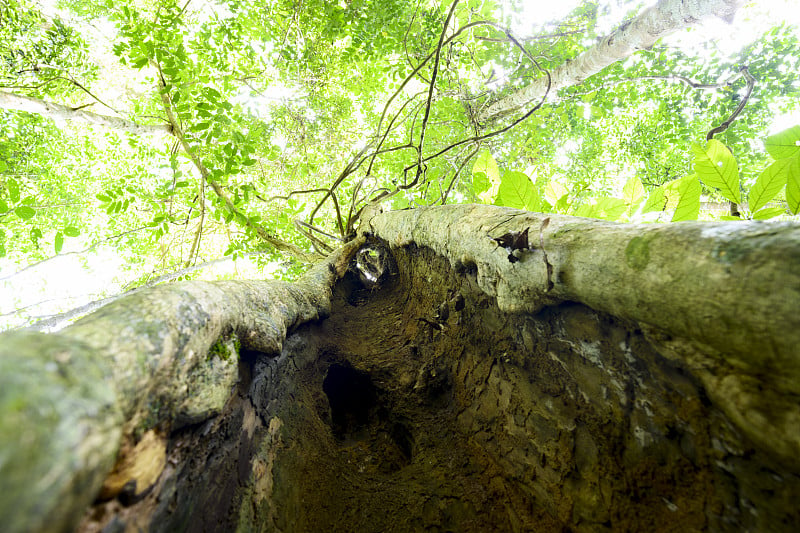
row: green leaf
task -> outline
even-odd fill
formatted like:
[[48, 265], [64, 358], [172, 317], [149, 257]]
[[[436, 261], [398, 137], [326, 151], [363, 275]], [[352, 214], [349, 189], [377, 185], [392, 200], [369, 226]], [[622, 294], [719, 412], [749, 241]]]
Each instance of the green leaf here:
[[498, 205], [521, 209], [534, 210], [537, 206], [537, 194], [532, 182], [527, 175], [522, 172], [516, 171], [506, 171], [503, 176], [499, 187], [495, 204]]
[[76, 228], [71, 226], [68, 226], [64, 228], [64, 234], [67, 236], [72, 237], [76, 237], [80, 235], [80, 231]]
[[479, 196], [482, 192], [486, 191], [491, 187], [491, 183], [484, 172], [474, 172], [472, 178], [473, 188], [473, 192], [475, 196]]
[[600, 218], [611, 221], [616, 221], [624, 213], [627, 208], [626, 202], [621, 199], [609, 197], [603, 197], [598, 199], [596, 205], [597, 217]]
[[783, 159], [774, 162], [761, 173], [752, 187], [748, 196], [749, 202], [749, 208], [752, 213], [756, 212], [773, 199], [778, 192], [786, 185], [788, 179], [790, 167], [793, 161], [792, 159]]
[[584, 203], [572, 212], [571, 215], [576, 217], [593, 218], [597, 218], [597, 208], [596, 204]]
[[708, 186], [717, 188], [726, 199], [741, 204], [741, 193], [739, 187], [739, 179], [738, 166], [734, 157], [724, 144], [712, 138], [704, 148], [695, 143], [691, 147], [695, 155], [694, 168], [701, 181]]
[[36, 213], [35, 209], [28, 206], [21, 206], [14, 210], [15, 214], [20, 218], [24, 220], [28, 220], [32, 218]]
[[14, 203], [18, 202], [20, 198], [19, 187], [15, 179], [10, 178], [5, 182], [8, 188], [10, 200]]
[[211, 87], [202, 87], [201, 92], [206, 99], [214, 103], [221, 98], [221, 94], [218, 91]]
[[8, 169], [8, 165], [7, 164], [4, 160], [0, 160], [0, 172], [4, 172]]
[[559, 200], [563, 197], [569, 193], [569, 191], [565, 186], [560, 183], [556, 181], [551, 180], [546, 184], [545, 189], [545, 198], [551, 205], [556, 206]]
[[789, 168], [786, 190], [786, 198], [790, 212], [794, 215], [800, 214], [800, 157], [794, 157]]
[[147, 57], [140, 57], [135, 59], [134, 59], [132, 63], [133, 68], [138, 69], [140, 69], [147, 65], [149, 61]]
[[663, 211], [666, 206], [665, 189], [661, 186], [651, 191], [643, 208], [642, 213], [646, 213], [654, 211]]
[[56, 254], [60, 253], [61, 250], [63, 246], [64, 238], [63, 234], [61, 232], [57, 232], [56, 236], [55, 237], [55, 252]]
[[96, 194], [96, 198], [100, 200], [101, 202], [106, 203], [111, 201], [111, 198], [108, 196], [104, 194]]
[[403, 196], [395, 196], [392, 202], [392, 210], [400, 210], [405, 209], [409, 207], [409, 203], [408, 199]]
[[719, 217], [719, 220], [724, 221], [742, 221], [743, 219], [737, 216], [728, 215], [724, 215]]
[[785, 214], [786, 210], [782, 207], [767, 207], [754, 213], [753, 214], [753, 219], [760, 220], [765, 220], [773, 218], [780, 215]]
[[645, 195], [645, 190], [639, 178], [635, 176], [628, 179], [623, 188], [623, 200], [628, 206], [633, 207], [637, 205]]
[[791, 157], [800, 152], [800, 124], [768, 137], [765, 144], [768, 153], [776, 160], [783, 159]]
[[9, 211], [9, 207], [7, 203], [1, 199], [0, 200], [0, 214], [3, 214], [8, 212]]
[[473, 174], [482, 172], [492, 185], [488, 189], [481, 192], [478, 196], [484, 202], [491, 202], [495, 197], [499, 188], [500, 182], [499, 171], [496, 162], [488, 150], [484, 150], [477, 158], [473, 166]]
[[695, 175], [691, 175], [683, 178], [674, 183], [674, 190], [678, 193], [679, 199], [672, 218], [672, 222], [691, 220], [697, 220], [699, 214], [700, 202], [700, 196], [702, 188], [700, 183]]

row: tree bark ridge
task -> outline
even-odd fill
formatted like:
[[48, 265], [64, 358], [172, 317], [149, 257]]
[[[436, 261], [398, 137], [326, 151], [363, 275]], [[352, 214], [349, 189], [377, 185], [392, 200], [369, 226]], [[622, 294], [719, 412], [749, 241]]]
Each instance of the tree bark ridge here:
[[330, 312], [331, 285], [346, 270], [350, 254], [359, 244], [358, 240], [311, 269], [299, 282], [251, 281], [195, 282], [159, 286], [112, 303], [59, 332], [49, 335], [24, 331], [4, 334], [0, 343], [0, 510], [7, 531], [72, 531], [86, 506], [96, 497], [120, 450], [133, 450], [135, 442], [152, 431], [164, 436], [183, 424], [194, 423], [218, 413], [229, 398], [237, 379], [238, 347], [279, 355], [287, 332], [305, 322], [319, 320]]
[[[800, 269], [800, 226], [791, 222], [703, 222], [660, 225], [623, 224], [480, 205], [456, 205], [390, 212], [372, 217], [367, 224], [371, 231], [394, 247], [409, 245], [425, 246], [446, 257], [455, 268], [476, 268], [479, 287], [488, 295], [496, 298], [501, 311], [535, 314], [546, 306], [572, 300], [685, 340], [669, 357], [683, 359], [693, 366], [726, 411], [749, 436], [800, 470], [800, 407], [796, 400], [800, 395], [800, 312]], [[500, 247], [495, 239], [510, 233], [528, 231], [528, 248], [518, 251], [519, 261], [512, 262], [510, 251]], [[539, 233], [547, 218], [549, 222], [541, 232], [548, 261], [540, 248]], [[555, 273], [548, 277], [548, 262]], [[787, 438], [772, 439], [776, 432]], [[768, 385], [762, 394], [763, 379]]]

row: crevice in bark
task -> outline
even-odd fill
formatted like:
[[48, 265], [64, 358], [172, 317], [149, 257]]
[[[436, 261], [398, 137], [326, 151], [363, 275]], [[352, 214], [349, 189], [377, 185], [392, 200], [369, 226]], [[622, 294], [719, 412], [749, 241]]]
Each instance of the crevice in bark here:
[[568, 301], [531, 314], [502, 312], [480, 286], [475, 269], [457, 268], [431, 250], [413, 245], [393, 248], [397, 271], [377, 289], [364, 292], [356, 278], [346, 276], [334, 287], [330, 317], [297, 327], [286, 340], [279, 356], [243, 351], [237, 390], [220, 415], [170, 435], [168, 465], [155, 488], [143, 500], [125, 508], [118, 500], [94, 506], [81, 529], [97, 531], [114, 520], [121, 529], [216, 531], [606, 531], [783, 530], [800, 519], [796, 504], [800, 480], [786, 465], [746, 437], [707, 394], [703, 381], [682, 361], [664, 355], [679, 339], [658, 335], [632, 322]]

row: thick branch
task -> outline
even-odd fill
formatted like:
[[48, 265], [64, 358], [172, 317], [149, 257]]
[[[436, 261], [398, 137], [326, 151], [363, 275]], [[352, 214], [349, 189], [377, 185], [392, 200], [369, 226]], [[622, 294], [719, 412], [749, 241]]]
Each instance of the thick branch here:
[[74, 109], [67, 106], [30, 97], [15, 94], [0, 90], [0, 108], [4, 109], [21, 111], [41, 115], [52, 119], [69, 120], [75, 120], [99, 125], [120, 131], [136, 134], [168, 134], [172, 132], [170, 125], [143, 125], [121, 118], [98, 114], [82, 109]]
[[219, 342], [228, 341], [234, 351], [243, 348], [268, 354], [279, 353], [288, 330], [305, 322], [326, 316], [330, 311], [331, 285], [349, 265], [349, 254], [360, 244], [356, 242], [315, 267], [298, 283], [255, 281], [193, 282], [160, 286], [114, 302], [56, 334], [17, 332], [3, 334], [0, 343], [0, 510], [5, 531], [72, 531], [87, 505], [96, 497], [117, 456], [121, 437], [133, 441], [137, 429], [164, 435], [183, 424], [196, 423], [221, 411], [237, 378], [236, 367], [238, 353], [223, 359], [209, 350]]
[[[552, 89], [559, 89], [580, 83], [609, 65], [626, 58], [639, 50], [650, 48], [658, 39], [695, 24], [707, 17], [714, 16], [730, 20], [739, 6], [743, 4], [743, 0], [699, 0], [692, 2], [677, 0], [660, 0], [656, 6], [647, 9], [631, 21], [624, 24], [573, 60], [562, 65], [552, 71]], [[490, 105], [480, 114], [479, 120], [486, 121], [509, 113], [521, 108], [538, 99], [545, 91], [543, 80], [535, 80], [533, 83]]]

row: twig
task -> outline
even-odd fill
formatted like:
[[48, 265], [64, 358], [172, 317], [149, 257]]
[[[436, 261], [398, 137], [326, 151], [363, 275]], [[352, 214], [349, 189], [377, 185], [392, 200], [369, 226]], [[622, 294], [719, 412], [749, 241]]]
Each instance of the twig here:
[[93, 250], [102, 244], [109, 241], [121, 238], [132, 233], [154, 227], [149, 225], [133, 229], [127, 231], [98, 241], [86, 248], [78, 251], [64, 252], [29, 265], [23, 268], [18, 271], [8, 275], [0, 277], [0, 281], [9, 279], [19, 275], [29, 270], [37, 268], [46, 263], [55, 259], [69, 255], [73, 255], [82, 254]]

